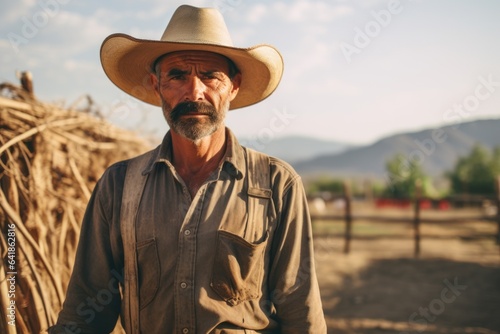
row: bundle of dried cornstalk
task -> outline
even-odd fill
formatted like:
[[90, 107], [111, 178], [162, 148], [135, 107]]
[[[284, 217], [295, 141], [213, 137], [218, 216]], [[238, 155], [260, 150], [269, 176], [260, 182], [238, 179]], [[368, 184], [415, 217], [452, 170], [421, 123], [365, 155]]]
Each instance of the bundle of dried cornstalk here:
[[41, 333], [56, 321], [70, 276], [78, 240], [81, 220], [92, 190], [105, 168], [114, 162], [142, 153], [149, 148], [148, 143], [129, 131], [119, 129], [88, 112], [93, 106], [89, 104], [85, 110], [69, 110], [39, 101], [20, 87], [9, 84], [0, 84], [0, 250], [2, 257], [0, 272], [0, 333]]

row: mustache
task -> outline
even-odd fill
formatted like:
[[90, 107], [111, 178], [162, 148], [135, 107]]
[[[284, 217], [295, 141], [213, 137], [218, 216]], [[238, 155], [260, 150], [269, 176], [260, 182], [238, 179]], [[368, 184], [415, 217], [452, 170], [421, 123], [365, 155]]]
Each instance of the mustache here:
[[171, 116], [173, 120], [179, 119], [182, 116], [191, 113], [197, 113], [212, 116], [216, 114], [216, 111], [214, 106], [207, 102], [184, 101], [186, 102], [181, 102], [174, 107], [171, 112]]

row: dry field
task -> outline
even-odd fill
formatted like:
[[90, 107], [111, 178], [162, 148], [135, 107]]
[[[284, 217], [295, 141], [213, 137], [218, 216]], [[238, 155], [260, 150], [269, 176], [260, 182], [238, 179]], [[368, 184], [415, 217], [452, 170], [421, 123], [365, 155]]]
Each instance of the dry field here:
[[[329, 333], [345, 334], [350, 333], [500, 333], [500, 246], [495, 244], [496, 223], [478, 221], [466, 224], [422, 225], [421, 254], [417, 259], [413, 254], [412, 226], [408, 223], [376, 223], [354, 220], [353, 231], [354, 237], [349, 255], [343, 253], [344, 240], [340, 235], [343, 231], [343, 221], [316, 221], [314, 223], [317, 269]], [[375, 210], [368, 205], [354, 206], [353, 213], [411, 217], [411, 210], [395, 209]], [[444, 212], [428, 210], [422, 212], [422, 217], [441, 217], [479, 215], [480, 211], [468, 210], [451, 210]]]

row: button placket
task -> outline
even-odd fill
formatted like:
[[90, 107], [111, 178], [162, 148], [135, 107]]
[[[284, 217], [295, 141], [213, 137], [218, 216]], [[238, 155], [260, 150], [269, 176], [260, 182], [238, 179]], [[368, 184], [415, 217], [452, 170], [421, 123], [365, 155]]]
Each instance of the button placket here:
[[203, 185], [200, 189], [192, 201], [183, 222], [179, 236], [179, 256], [177, 260], [184, 265], [177, 267], [176, 276], [177, 286], [175, 295], [176, 311], [176, 322], [177, 328], [182, 328], [182, 333], [195, 332], [194, 327], [195, 322], [194, 313], [195, 305], [194, 298], [195, 270], [194, 266], [196, 262], [196, 235], [201, 215], [206, 185]]

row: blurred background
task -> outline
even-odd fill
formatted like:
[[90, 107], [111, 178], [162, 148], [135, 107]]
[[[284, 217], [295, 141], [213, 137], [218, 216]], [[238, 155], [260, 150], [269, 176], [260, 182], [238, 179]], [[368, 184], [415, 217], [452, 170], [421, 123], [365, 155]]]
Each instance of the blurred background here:
[[[285, 73], [279, 89], [266, 102], [231, 113], [228, 125], [241, 137], [258, 138], [263, 128], [269, 127], [275, 112], [281, 111], [296, 116], [288, 124], [273, 131], [273, 138], [288, 135], [302, 135], [354, 144], [368, 144], [387, 135], [480, 118], [498, 117], [500, 69], [498, 63], [500, 48], [498, 41], [500, 4], [493, 0], [467, 1], [453, 0], [427, 1], [423, 0], [314, 1], [293, 0], [283, 1], [208, 0], [187, 2], [193, 5], [216, 7], [222, 11], [236, 47], [246, 47], [262, 43], [272, 44], [280, 50], [285, 60]], [[30, 70], [34, 76], [36, 95], [45, 100], [70, 104], [84, 94], [89, 94], [113, 122], [136, 129], [138, 125], [161, 137], [167, 128], [159, 110], [130, 99], [106, 78], [99, 61], [99, 48], [105, 37], [118, 32], [145, 39], [159, 39], [170, 17], [181, 1], [129, 1], [25, 0], [14, 2], [5, 0], [0, 4], [1, 52], [0, 81], [14, 81], [16, 70]], [[461, 113], [447, 111], [464, 102], [482, 82], [480, 78], [496, 82], [492, 88], [496, 92], [480, 100], [479, 105]]]
[[[62, 295], [69, 275], [74, 249], [58, 240], [46, 241], [47, 229], [59, 232], [67, 224], [69, 240], [77, 241], [79, 220], [89, 193], [105, 167], [112, 162], [158, 144], [168, 128], [158, 107], [149, 106], [123, 93], [108, 80], [99, 63], [99, 47], [106, 36], [118, 32], [145, 39], [158, 40], [175, 9], [181, 4], [218, 8], [223, 13], [235, 46], [247, 47], [263, 43], [277, 46], [285, 60], [285, 72], [278, 90], [262, 103], [230, 112], [227, 123], [243, 144], [289, 161], [302, 177], [308, 195], [316, 240], [318, 269], [329, 330], [334, 333], [500, 333], [498, 313], [500, 302], [500, 233], [498, 179], [500, 169], [500, 2], [493, 0], [417, 0], [311, 1], [299, 0], [265, 1], [231, 0], [187, 1], [132, 1], [24, 0], [0, 2], [0, 82], [17, 86], [1, 85], [2, 97], [49, 108], [48, 115], [18, 116], [30, 107], [2, 101], [2, 165], [9, 171], [7, 160], [27, 175], [25, 165], [37, 165], [22, 146], [16, 156], [13, 151], [19, 141], [31, 149], [26, 138], [36, 143], [33, 129], [41, 123], [35, 119], [68, 118], [59, 111], [85, 111], [87, 128], [66, 128], [71, 134], [80, 133], [84, 141], [59, 133], [46, 151], [57, 146], [62, 156], [71, 151], [60, 137], [94, 154], [62, 158], [42, 152], [48, 164], [47, 176], [60, 181], [66, 167], [69, 181], [62, 187], [83, 202], [68, 206], [57, 204], [58, 211], [45, 205], [51, 225], [42, 229], [35, 223], [27, 227], [42, 250], [55, 247], [53, 268], [39, 267], [40, 272], [64, 268], [56, 285], [55, 294]], [[41, 193], [6, 172], [2, 180], [19, 180], [2, 188], [10, 205], [17, 210], [20, 224], [31, 222], [33, 207], [13, 204], [17, 188], [32, 194]], [[30, 328], [41, 328], [53, 321], [59, 305], [56, 299], [47, 317]], [[115, 150], [131, 134], [138, 137], [129, 152]], [[31, 94], [18, 87], [29, 71]], [[59, 223], [69, 209], [75, 222]], [[86, 169], [85, 157], [99, 162]], [[87, 141], [104, 141], [115, 145], [92, 145]], [[36, 201], [25, 195], [24, 202]], [[32, 332], [28, 327], [16, 330]], [[46, 225], [44, 219], [33, 220]]]

